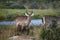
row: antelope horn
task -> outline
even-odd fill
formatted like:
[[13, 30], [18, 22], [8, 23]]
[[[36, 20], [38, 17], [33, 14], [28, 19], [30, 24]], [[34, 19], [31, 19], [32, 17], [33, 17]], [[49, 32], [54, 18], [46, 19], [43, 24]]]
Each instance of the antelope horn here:
[[30, 16], [26, 13], [25, 14], [26, 16]]
[[34, 14], [32, 10], [31, 12], [31, 16], [34, 16]]
[[28, 16], [28, 14], [26, 13], [28, 13], [27, 10], [26, 11], [25, 15]]

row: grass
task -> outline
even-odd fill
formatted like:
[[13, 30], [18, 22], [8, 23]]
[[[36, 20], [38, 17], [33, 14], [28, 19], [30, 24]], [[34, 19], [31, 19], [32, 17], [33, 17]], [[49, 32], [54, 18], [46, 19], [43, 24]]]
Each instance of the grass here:
[[14, 25], [0, 25], [0, 40], [9, 40], [7, 39], [15, 34], [15, 29]]
[[[57, 8], [56, 10], [52, 9], [47, 9], [43, 10], [37, 9], [28, 9], [27, 11], [34, 11], [32, 12], [36, 15], [32, 18], [37, 18], [35, 17], [39, 18], [38, 17], [40, 18], [44, 16], [45, 15], [60, 15], [59, 12], [60, 14], [60, 12]], [[24, 15], [25, 11], [26, 13], [26, 9], [0, 9], [0, 16], [3, 15], [1, 16], [6, 16], [8, 14], [15, 14]]]
[[[15, 25], [0, 25], [0, 40], [8, 40], [8, 38], [12, 36], [16, 33], [16, 29]], [[40, 33], [42, 28], [39, 26], [35, 27], [37, 26], [32, 27], [30, 28], [30, 32], [29, 35], [31, 35], [35, 38], [33, 39], [37, 39], [35, 40], [39, 39]]]
[[43, 28], [43, 26], [41, 25], [37, 26], [33, 26], [30, 30], [30, 34], [33, 35], [34, 39], [35, 40], [40, 40], [41, 39], [40, 36], [41, 32]]
[[[16, 33], [16, 26], [15, 25], [0, 25], [0, 40], [8, 40], [9, 37], [14, 36], [15, 33]], [[32, 27], [30, 27], [30, 32], [29, 35], [33, 36], [34, 38], [33, 40], [42, 40], [42, 38], [41, 38], [41, 34], [43, 30], [43, 26], [42, 25], [39, 25], [39, 26], [32, 26]], [[59, 30], [60, 28], [57, 29], [59, 33], [60, 33], [60, 30]], [[44, 34], [43, 34], [44, 37]], [[48, 34], [48, 33], [47, 34]], [[60, 35], [60, 34], [59, 35]]]

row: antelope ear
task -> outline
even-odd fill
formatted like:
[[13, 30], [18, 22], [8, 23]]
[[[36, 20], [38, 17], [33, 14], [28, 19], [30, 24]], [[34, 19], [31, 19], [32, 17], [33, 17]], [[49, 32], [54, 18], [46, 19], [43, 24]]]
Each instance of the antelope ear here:
[[34, 16], [34, 14], [33, 12], [31, 16]]
[[30, 16], [26, 13], [25, 14], [26, 16]]

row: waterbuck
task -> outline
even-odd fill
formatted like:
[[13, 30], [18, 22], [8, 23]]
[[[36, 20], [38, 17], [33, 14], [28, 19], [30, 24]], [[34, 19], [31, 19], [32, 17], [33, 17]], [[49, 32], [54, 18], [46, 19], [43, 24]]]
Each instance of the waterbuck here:
[[48, 27], [52, 27], [53, 23], [57, 22], [55, 23], [58, 23], [56, 25], [60, 26], [60, 16], [55, 16], [49, 15], [45, 15], [43, 18], [44, 29], [47, 29]]
[[25, 16], [17, 16], [15, 20], [16, 22], [16, 26], [18, 29], [18, 31], [23, 32], [24, 28], [27, 29], [28, 29], [28, 27], [31, 21], [31, 16], [33, 16], [34, 15], [32, 11], [27, 12], [26, 10]]

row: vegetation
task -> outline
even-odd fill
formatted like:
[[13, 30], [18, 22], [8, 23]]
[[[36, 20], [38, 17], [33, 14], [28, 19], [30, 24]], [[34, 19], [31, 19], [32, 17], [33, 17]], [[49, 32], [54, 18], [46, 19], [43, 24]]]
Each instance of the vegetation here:
[[54, 20], [52, 20], [52, 26], [44, 30], [42, 30], [41, 34], [41, 38], [44, 40], [60, 40], [60, 33], [59, 29], [60, 31], [60, 26], [58, 29], [57, 22]]
[[[42, 25], [36, 26], [31, 26], [29, 29], [29, 35], [34, 37], [33, 40], [60, 40], [60, 27], [56, 27], [58, 26], [56, 24], [58, 23], [54, 20], [52, 20], [53, 25], [46, 29], [45, 28], [44, 30]], [[9, 37], [14, 36], [17, 31], [16, 32], [16, 28], [15, 25], [0, 25], [0, 40], [8, 40]], [[25, 31], [25, 33], [26, 33], [26, 32]]]
[[[14, 20], [14, 18], [18, 15], [24, 15], [24, 14], [26, 11], [26, 9], [4, 9], [0, 9], [0, 20]], [[33, 11], [34, 15], [35, 14], [32, 18], [33, 19], [41, 18], [45, 15], [54, 15], [58, 16], [59, 15], [60, 17], [60, 13], [59, 9], [54, 10], [52, 9], [41, 10], [33, 9], [27, 9], [29, 11]]]
[[[8, 40], [9, 37], [15, 36], [16, 32], [17, 33], [15, 25], [0, 25], [0, 40]], [[35, 37], [33, 38], [37, 40], [40, 39], [39, 36], [42, 29], [42, 25], [38, 26], [31, 26], [29, 29], [30, 33], [29, 31], [29, 35]], [[23, 33], [26, 34], [26, 33], [27, 32]], [[40, 26], [41, 26], [41, 27], [40, 28]], [[21, 34], [20, 33], [20, 35], [21, 35]]]
[[8, 40], [8, 38], [12, 36], [16, 33], [16, 29], [14, 25], [0, 25], [0, 40]]
[[60, 6], [60, 0], [0, 0], [0, 8], [5, 8], [9, 9], [7, 8], [12, 9], [10, 8], [15, 9], [23, 9], [27, 8], [32, 9], [57, 9], [58, 8], [59, 10]]
[[[23, 16], [27, 9], [27, 11], [33, 11], [34, 15], [35, 14], [32, 18], [33, 19], [41, 18], [46, 15], [51, 15], [60, 16], [60, 0], [0, 0], [0, 21], [13, 21], [14, 20], [16, 16], [20, 15]], [[44, 30], [42, 25], [37, 26], [33, 26], [29, 28], [30, 33], [28, 34], [31, 35], [34, 37], [34, 40], [60, 40], [60, 27], [56, 27], [58, 26], [56, 21], [54, 20], [52, 20], [52, 24], [49, 28], [45, 29]], [[8, 40], [8, 38], [14, 35], [15, 35], [16, 31], [17, 33], [15, 25], [0, 25], [0, 40]]]

